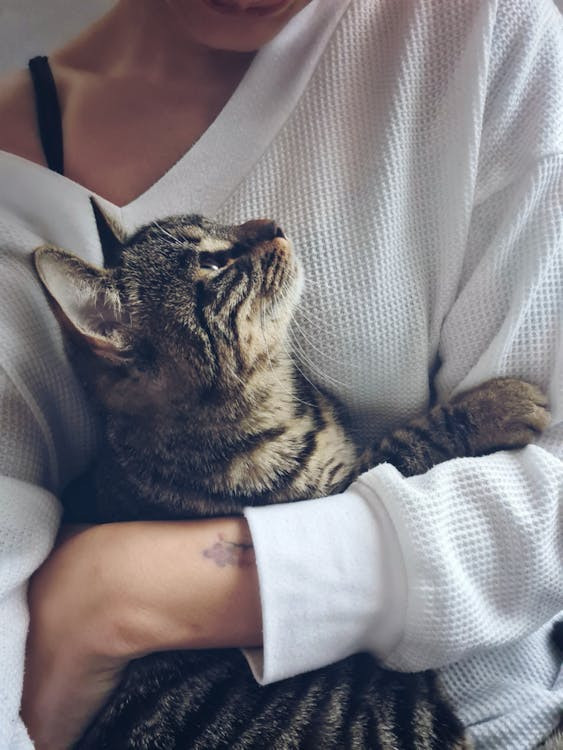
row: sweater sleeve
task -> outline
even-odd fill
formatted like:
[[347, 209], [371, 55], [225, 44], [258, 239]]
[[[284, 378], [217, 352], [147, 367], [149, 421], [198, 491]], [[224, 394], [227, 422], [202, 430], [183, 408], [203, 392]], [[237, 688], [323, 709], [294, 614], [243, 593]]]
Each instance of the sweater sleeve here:
[[4, 246], [0, 252], [0, 512], [2, 518], [0, 533], [0, 731], [0, 747], [10, 750], [28, 750], [32, 745], [19, 715], [23, 679], [25, 646], [28, 626], [27, 581], [47, 556], [54, 542], [60, 519], [60, 505], [56, 496], [62, 484], [79, 470], [93, 444], [93, 433], [81, 403], [81, 396], [65, 357], [57, 326], [32, 270], [28, 248], [41, 244], [39, 238], [27, 236], [17, 223], [0, 213], [0, 225], [4, 239], [10, 237], [10, 247]]
[[[255, 675], [266, 682], [321, 665], [362, 649], [373, 651], [391, 667], [410, 671], [439, 667], [486, 648], [507, 644], [532, 632], [563, 609], [563, 391], [563, 226], [558, 197], [563, 189], [563, 160], [555, 157], [535, 166], [519, 184], [504, 194], [506, 214], [494, 197], [498, 225], [490, 249], [469, 277], [445, 323], [442, 346], [443, 364], [437, 380], [442, 391], [465, 372], [463, 388], [498, 374], [512, 374], [541, 384], [549, 394], [554, 423], [537, 444], [518, 451], [449, 461], [420, 476], [407, 479], [387, 464], [365, 473], [345, 494], [333, 499], [328, 513], [322, 500], [275, 508], [246, 509], [256, 549], [264, 619], [264, 655], [251, 657]], [[475, 363], [467, 369], [458, 341], [470, 335]]]
[[3, 677], [0, 687], [0, 746], [9, 750], [28, 750], [32, 745], [19, 715], [23, 678], [23, 669], [28, 621], [28, 615], [26, 595], [28, 578], [43, 561], [51, 549], [58, 526], [59, 518], [58, 502], [52, 494], [42, 488], [11, 477], [0, 477], [0, 508], [2, 516], [2, 527], [0, 539], [0, 667]]
[[29, 396], [22, 382], [17, 384], [4, 370], [0, 370], [0, 452], [2, 468], [0, 479], [0, 508], [2, 523], [0, 534], [0, 668], [4, 678], [0, 686], [0, 746], [13, 750], [31, 747], [31, 742], [19, 717], [28, 616], [26, 595], [28, 579], [49, 553], [57, 531], [60, 513], [58, 502], [53, 494], [39, 483], [49, 472], [49, 451], [40, 426], [26, 400]]
[[496, 375], [509, 375], [535, 381], [548, 392], [553, 419], [550, 429], [534, 444], [522, 450], [449, 461], [420, 476], [406, 479], [389, 464], [376, 467], [358, 479], [344, 494], [330, 501], [338, 506], [326, 516], [322, 500], [280, 508], [255, 508], [246, 511], [256, 549], [264, 619], [264, 649], [248, 656], [255, 675], [264, 683], [320, 666], [359, 650], [369, 650], [392, 668], [411, 671], [444, 666], [483, 650], [509, 644], [530, 634], [563, 610], [563, 211], [563, 48], [559, 18], [542, 2], [512, 18], [506, 2], [493, 39], [474, 204], [457, 295], [443, 321], [436, 388], [441, 397]]

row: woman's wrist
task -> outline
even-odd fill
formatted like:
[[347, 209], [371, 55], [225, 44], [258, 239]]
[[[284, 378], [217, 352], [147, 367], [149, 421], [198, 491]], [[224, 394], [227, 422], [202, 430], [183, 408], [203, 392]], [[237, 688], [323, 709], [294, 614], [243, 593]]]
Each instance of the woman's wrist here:
[[187, 522], [136, 522], [96, 527], [107, 561], [104, 577], [108, 580], [108, 602], [101, 615], [104, 621], [101, 629], [107, 629], [112, 655], [131, 659], [156, 650], [248, 646], [261, 645], [261, 616], [257, 573], [249, 529], [243, 517]]

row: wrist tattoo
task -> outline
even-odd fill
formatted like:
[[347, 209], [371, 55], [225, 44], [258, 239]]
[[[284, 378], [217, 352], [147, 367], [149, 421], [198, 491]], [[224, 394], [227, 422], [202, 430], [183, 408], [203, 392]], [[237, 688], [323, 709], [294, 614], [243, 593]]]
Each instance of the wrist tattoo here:
[[255, 556], [253, 546], [251, 542], [234, 542], [226, 540], [224, 534], [218, 533], [218, 540], [210, 547], [203, 550], [202, 555], [207, 558], [213, 560], [218, 567], [224, 567], [228, 565], [235, 566], [243, 568], [255, 565]]

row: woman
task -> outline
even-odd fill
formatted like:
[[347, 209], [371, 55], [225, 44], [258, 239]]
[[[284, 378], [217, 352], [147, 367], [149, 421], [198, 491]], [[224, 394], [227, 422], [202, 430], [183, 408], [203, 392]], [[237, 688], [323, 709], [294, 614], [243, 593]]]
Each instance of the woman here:
[[[533, 748], [554, 729], [563, 700], [560, 660], [547, 643], [552, 623], [563, 611], [561, 491], [563, 484], [562, 334], [563, 50], [561, 19], [550, 0], [435, 0], [427, 3], [361, 0], [121, 0], [107, 16], [49, 59], [62, 109], [62, 154], [38, 138], [32, 86], [26, 71], [4, 81], [0, 103], [2, 174], [4, 372], [2, 424], [5, 539], [3, 622], [11, 624], [2, 651], [5, 675], [0, 744], [11, 748], [31, 746], [18, 716], [25, 635], [25, 582], [53, 545], [59, 516], [56, 494], [93, 457], [96, 427], [62, 350], [59, 331], [29, 266], [29, 252], [43, 241], [61, 245], [97, 263], [102, 258], [88, 199], [94, 193], [127, 230], [167, 214], [198, 211], [228, 221], [271, 215], [289, 230], [304, 262], [307, 279], [297, 343], [309, 374], [343, 399], [363, 440], [372, 439], [427, 406], [432, 388], [441, 396], [502, 373], [528, 378], [548, 390], [553, 416], [551, 430], [523, 451], [447, 463], [418, 478], [405, 479], [387, 465], [374, 469], [334, 500], [248, 510], [245, 518], [196, 523], [111, 525], [81, 531], [60, 544], [33, 579], [23, 717], [37, 748], [66, 748], [103, 700], [129, 658], [166, 647], [262, 646], [246, 653], [257, 679], [268, 682], [325, 664], [359, 650], [372, 650], [392, 669], [441, 668], [443, 687], [479, 747]], [[221, 533], [229, 541], [253, 540], [257, 566], [220, 568], [200, 553]]]

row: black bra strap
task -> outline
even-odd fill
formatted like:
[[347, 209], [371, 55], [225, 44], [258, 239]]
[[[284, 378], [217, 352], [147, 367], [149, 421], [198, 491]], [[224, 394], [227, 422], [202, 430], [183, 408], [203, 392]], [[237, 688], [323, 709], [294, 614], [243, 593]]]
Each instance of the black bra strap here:
[[62, 121], [60, 107], [55, 83], [47, 57], [39, 56], [31, 59], [28, 64], [34, 88], [36, 113], [39, 132], [44, 154], [48, 167], [60, 174], [64, 174]]

